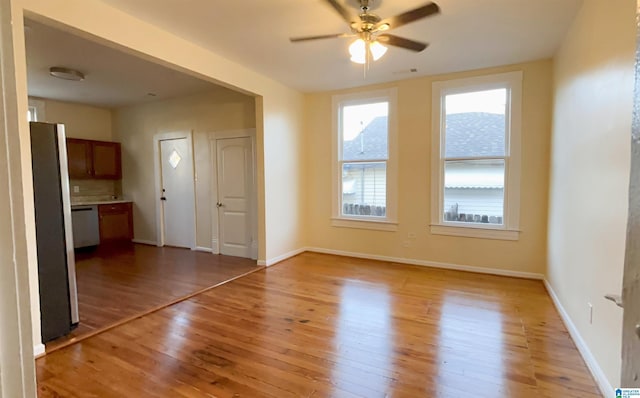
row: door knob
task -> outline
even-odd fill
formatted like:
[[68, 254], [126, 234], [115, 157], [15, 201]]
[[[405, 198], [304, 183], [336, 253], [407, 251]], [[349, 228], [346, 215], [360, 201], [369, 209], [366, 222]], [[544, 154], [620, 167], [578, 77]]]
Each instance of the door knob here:
[[223, 206], [223, 204], [219, 202], [215, 204], [217, 205], [216, 206], [219, 208]]
[[160, 200], [165, 201], [166, 201], [166, 197], [162, 196], [160, 199]]

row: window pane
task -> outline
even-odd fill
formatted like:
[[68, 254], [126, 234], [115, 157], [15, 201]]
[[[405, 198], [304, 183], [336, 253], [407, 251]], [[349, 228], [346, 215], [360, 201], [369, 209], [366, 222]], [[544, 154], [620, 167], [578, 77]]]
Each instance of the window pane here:
[[384, 217], [386, 216], [386, 162], [373, 162], [371, 163], [344, 163], [342, 170], [342, 215], [354, 215]]
[[446, 95], [445, 100], [445, 158], [460, 157], [488, 157], [505, 155], [506, 109], [507, 89], [501, 89]]
[[36, 108], [31, 106], [28, 107], [28, 112], [27, 117], [29, 122], [33, 122], [37, 121], [37, 117]]
[[342, 109], [342, 137], [343, 141], [342, 154], [342, 160], [350, 161], [357, 160], [388, 160], [388, 102], [377, 102], [367, 104], [344, 106]]
[[505, 164], [503, 159], [497, 160], [445, 161], [444, 215], [442, 220], [451, 221], [496, 224], [503, 224], [504, 202], [504, 186]]

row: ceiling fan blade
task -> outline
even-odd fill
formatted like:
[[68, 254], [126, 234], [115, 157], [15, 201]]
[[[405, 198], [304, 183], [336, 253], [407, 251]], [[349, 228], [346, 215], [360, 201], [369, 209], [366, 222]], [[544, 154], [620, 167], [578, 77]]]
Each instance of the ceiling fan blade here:
[[439, 13], [440, 9], [438, 5], [432, 2], [430, 2], [420, 7], [412, 10], [411, 10], [396, 16], [385, 19], [380, 22], [376, 25], [376, 28], [380, 29], [381, 26], [387, 25], [387, 29], [396, 28], [420, 19]]
[[323, 39], [327, 39], [345, 37], [349, 37], [354, 35], [344, 34], [340, 33], [342, 34], [334, 34], [320, 35], [314, 36], [298, 37], [290, 38], [291, 43], [292, 42], [298, 42], [316, 40]]
[[383, 44], [386, 44], [407, 49], [416, 52], [420, 52], [427, 48], [428, 44], [415, 41], [397, 36], [388, 34], [382, 34], [377, 37], [377, 40]]
[[353, 15], [336, 0], [324, 0], [328, 3], [339, 13], [346, 22], [350, 24], [354, 21], [358, 19]]

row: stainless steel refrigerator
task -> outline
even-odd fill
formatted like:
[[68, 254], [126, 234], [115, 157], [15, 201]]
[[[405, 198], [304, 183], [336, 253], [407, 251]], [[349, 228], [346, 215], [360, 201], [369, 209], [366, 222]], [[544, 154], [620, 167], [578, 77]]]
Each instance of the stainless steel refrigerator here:
[[42, 340], [46, 342], [68, 334], [79, 322], [74, 251], [73, 244], [71, 210], [67, 158], [64, 125], [32, 122], [30, 126], [37, 248]]

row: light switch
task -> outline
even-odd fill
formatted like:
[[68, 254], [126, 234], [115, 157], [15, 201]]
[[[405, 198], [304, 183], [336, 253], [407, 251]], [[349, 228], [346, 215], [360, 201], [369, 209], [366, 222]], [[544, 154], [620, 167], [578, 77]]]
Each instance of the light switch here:
[[76, 185], [77, 186], [73, 186], [73, 192], [75, 193], [79, 193], [80, 191], [80, 187]]

